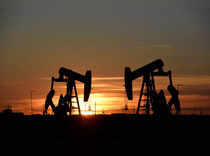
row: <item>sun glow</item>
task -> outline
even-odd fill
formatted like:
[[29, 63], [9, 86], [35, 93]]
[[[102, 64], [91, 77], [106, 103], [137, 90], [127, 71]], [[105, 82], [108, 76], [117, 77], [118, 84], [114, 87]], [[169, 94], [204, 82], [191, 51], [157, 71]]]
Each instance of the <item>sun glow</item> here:
[[81, 114], [86, 116], [87, 115], [91, 115], [95, 114], [91, 111], [82, 111]]
[[[97, 81], [94, 88], [92, 90], [88, 102], [84, 102], [84, 98], [82, 86], [78, 90], [80, 110], [82, 115], [88, 115], [113, 113], [121, 111], [125, 108], [125, 104], [127, 104], [129, 110], [136, 109], [138, 104], [140, 87], [142, 80], [134, 81], [133, 86], [133, 100], [128, 102], [125, 92], [125, 88], [119, 84], [124, 84], [120, 80], [116, 80], [112, 82], [107, 82], [100, 80], [99, 82]], [[202, 77], [183, 77], [179, 76], [181, 77], [176, 77], [174, 84], [178, 88], [180, 92], [180, 99], [182, 108], [197, 108], [201, 107], [204, 108], [209, 107], [210, 102], [209, 97], [209, 91], [210, 85], [209, 80], [210, 76]], [[33, 97], [29, 96], [23, 99], [19, 98], [15, 99], [5, 100], [3, 102], [12, 108], [14, 112], [24, 112], [24, 114], [42, 114], [48, 90], [40, 91], [33, 92]], [[167, 90], [168, 80], [169, 79], [155, 78], [157, 92], [158, 91], [163, 88], [166, 95], [167, 102], [171, 97]], [[66, 95], [66, 90], [64, 85], [64, 87], [57, 85], [55, 88], [56, 92], [53, 98], [53, 102], [55, 106], [57, 106], [61, 94]], [[73, 108], [72, 113], [76, 115], [78, 112], [76, 100], [75, 98], [72, 98], [73, 102]], [[54, 114], [50, 106], [48, 112], [48, 113], [52, 115]], [[182, 87], [178, 86], [178, 84], [184, 84]]]

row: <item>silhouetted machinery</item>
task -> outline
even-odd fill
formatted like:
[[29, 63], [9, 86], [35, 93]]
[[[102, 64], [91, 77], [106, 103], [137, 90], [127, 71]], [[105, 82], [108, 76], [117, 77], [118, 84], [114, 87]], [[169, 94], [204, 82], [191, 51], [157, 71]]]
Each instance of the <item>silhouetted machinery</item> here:
[[[59, 71], [59, 77], [57, 78], [52, 77], [51, 86], [51, 91], [53, 90], [54, 86], [54, 82], [65, 82], [67, 86], [67, 89], [66, 94], [61, 100], [61, 96], [59, 102], [59, 103], [63, 103], [67, 106], [66, 108], [70, 115], [72, 114], [73, 105], [73, 98], [76, 98], [76, 101], [77, 107], [74, 107], [74, 109], [78, 109], [79, 116], [81, 113], [78, 96], [76, 85], [75, 81], [77, 80], [78, 81], [84, 83], [84, 101], [87, 102], [89, 98], [91, 90], [91, 82], [92, 76], [91, 71], [87, 71], [85, 75], [82, 75], [69, 69], [63, 68], [62, 66]], [[59, 109], [57, 109], [54, 107], [52, 107], [55, 114], [58, 113], [60, 113]], [[75, 95], [73, 95], [73, 90], [74, 92]], [[58, 106], [59, 108], [59, 105]], [[47, 110], [47, 107], [46, 108]], [[65, 111], [64, 112], [65, 114]]]
[[[164, 73], [163, 68], [164, 64], [162, 60], [158, 59], [159, 60], [156, 60], [132, 72], [131, 73], [131, 69], [128, 67], [125, 68], [125, 74], [124, 76], [126, 93], [127, 93], [128, 100], [132, 100], [133, 98], [133, 92], [132, 81], [138, 78], [139, 77], [143, 77], [143, 80], [139, 98], [138, 105], [136, 113], [138, 114], [140, 109], [140, 106], [142, 101], [146, 101], [146, 103], [144, 106], [146, 109], [146, 113], [149, 114], [151, 104], [154, 102], [154, 93], [156, 93], [155, 82], [154, 77], [157, 76], [168, 76], [169, 78], [170, 84], [168, 87], [169, 92], [172, 94], [172, 98], [171, 98], [169, 107], [171, 107], [173, 103], [174, 104], [177, 111], [181, 110], [180, 109], [180, 105], [178, 97], [178, 91], [173, 87], [171, 75], [171, 71], [165, 72]], [[143, 95], [147, 97], [144, 99], [142, 99]], [[146, 91], [143, 90], [145, 90], [144, 87], [146, 87]]]

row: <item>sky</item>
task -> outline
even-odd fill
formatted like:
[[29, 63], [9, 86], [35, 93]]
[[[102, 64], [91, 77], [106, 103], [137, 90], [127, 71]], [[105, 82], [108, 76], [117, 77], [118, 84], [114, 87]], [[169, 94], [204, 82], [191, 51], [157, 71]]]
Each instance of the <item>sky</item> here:
[[56, 0], [1, 0], [0, 5], [0, 83], [0, 111], [10, 105], [17, 111], [23, 111], [27, 113], [30, 111], [30, 94], [33, 90], [33, 95], [34, 107], [40, 110], [43, 104], [44, 99], [50, 87], [50, 76], [57, 76], [58, 70], [62, 66], [84, 74], [87, 70], [91, 70], [95, 79], [92, 83], [96, 85], [92, 91], [98, 96], [97, 102], [102, 110], [108, 108], [116, 109], [123, 107], [124, 99], [123, 77], [124, 71], [124, 67], [129, 66], [133, 70], [151, 62], [156, 59], [161, 58], [164, 62], [166, 71], [170, 69], [173, 73], [173, 77], [176, 85], [182, 84], [180, 92], [184, 107], [210, 107], [209, 97], [210, 87], [210, 46], [209, 42], [210, 30], [210, 2], [207, 0], [185, 0], [179, 1], [157, 0], [108, 0], [104, 1], [100, 0], [64, 0], [60, 1]]

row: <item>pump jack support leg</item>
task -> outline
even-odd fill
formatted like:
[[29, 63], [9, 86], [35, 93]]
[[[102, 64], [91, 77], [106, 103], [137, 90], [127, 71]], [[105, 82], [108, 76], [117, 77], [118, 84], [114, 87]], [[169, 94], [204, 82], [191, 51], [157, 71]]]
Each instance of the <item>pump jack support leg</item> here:
[[146, 114], [148, 115], [149, 114], [150, 106], [150, 96], [151, 98], [150, 94], [151, 90], [150, 81], [149, 79], [147, 83], [146, 82], [147, 90], [147, 95], [146, 108]]
[[139, 99], [138, 104], [137, 110], [136, 113], [137, 115], [139, 113], [141, 101], [143, 93], [145, 81], [145, 78], [143, 76], [143, 80], [141, 90]]
[[75, 83], [74, 84], [74, 89], [77, 102], [79, 115], [81, 115], [80, 107], [79, 102], [77, 91]]

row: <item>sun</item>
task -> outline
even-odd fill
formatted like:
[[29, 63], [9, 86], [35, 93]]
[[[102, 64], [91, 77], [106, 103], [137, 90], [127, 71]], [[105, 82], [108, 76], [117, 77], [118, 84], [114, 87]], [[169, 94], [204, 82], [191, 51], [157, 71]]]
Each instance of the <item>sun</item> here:
[[89, 115], [93, 115], [94, 113], [90, 111], [85, 111], [81, 112], [81, 114], [86, 116]]

